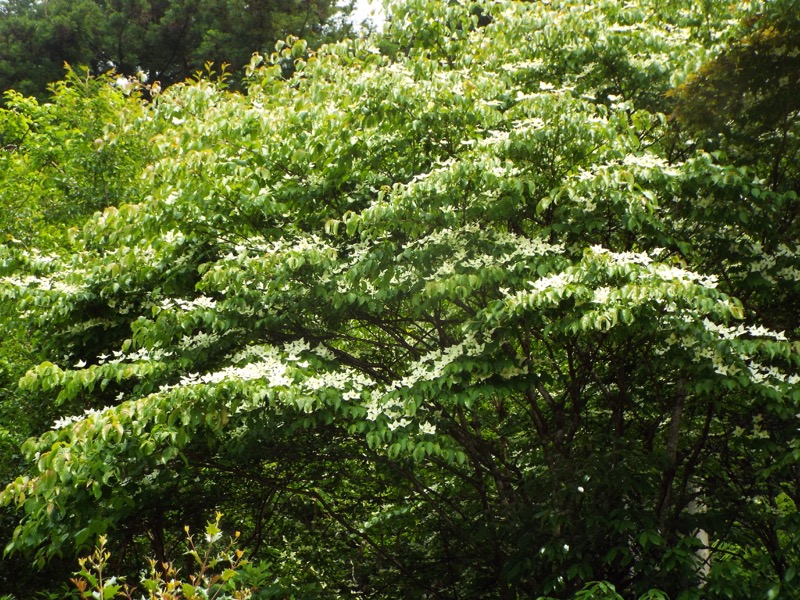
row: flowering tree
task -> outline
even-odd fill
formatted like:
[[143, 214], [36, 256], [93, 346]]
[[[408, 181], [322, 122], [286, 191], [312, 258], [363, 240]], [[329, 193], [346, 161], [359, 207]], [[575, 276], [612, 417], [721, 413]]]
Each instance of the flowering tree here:
[[[798, 561], [798, 336], [796, 312], [800, 258], [796, 167], [774, 181], [764, 171], [769, 161], [741, 161], [677, 108], [704, 82], [691, 73], [749, 45], [774, 19], [755, 4], [736, 9], [714, 3], [599, 2], [497, 3], [473, 7], [417, 1], [394, 7], [391, 24], [381, 38], [335, 44], [310, 54], [302, 41], [290, 39], [271, 57], [252, 57], [247, 96], [206, 81], [171, 87], [141, 117], [154, 157], [144, 169], [147, 198], [98, 212], [75, 236], [76, 250], [64, 257], [4, 247], [3, 305], [7, 324], [36, 323], [36, 339], [48, 360], [30, 369], [19, 384], [28, 393], [53, 400], [54, 426], [24, 445], [30, 468], [3, 491], [2, 500], [21, 509], [10, 550], [33, 552], [40, 563], [112, 531], [110, 543], [133, 548], [146, 537], [161, 559], [187, 523], [197, 527], [214, 508], [235, 515], [255, 556], [274, 556], [276, 573], [313, 594], [454, 598], [568, 597], [593, 580], [607, 580], [600, 591], [647, 598], [744, 597], [797, 593], [794, 566]], [[768, 134], [780, 128], [789, 147], [797, 148], [797, 112], [777, 124], [765, 119]], [[787, 26], [785, 52], [800, 52], [797, 35]], [[296, 72], [286, 81], [285, 60], [295, 60]]]

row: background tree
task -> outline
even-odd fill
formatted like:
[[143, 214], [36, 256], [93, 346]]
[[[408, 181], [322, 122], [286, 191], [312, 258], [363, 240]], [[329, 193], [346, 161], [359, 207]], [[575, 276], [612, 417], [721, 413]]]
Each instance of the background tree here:
[[162, 87], [185, 79], [204, 69], [205, 62], [227, 63], [239, 71], [255, 51], [270, 52], [275, 42], [289, 34], [300, 35], [312, 42], [318, 42], [333, 34], [338, 36], [349, 27], [335, 14], [349, 11], [330, 0], [304, 0], [300, 2], [277, 0], [257, 0], [250, 2], [239, 0], [56, 0], [37, 2], [25, 0], [9, 0], [0, 4], [0, 91], [14, 89], [23, 94], [45, 98], [48, 84], [62, 78], [64, 64], [88, 67], [94, 75], [113, 70], [125, 76], [134, 76], [140, 71], [146, 73], [150, 81], [161, 81]]
[[[48, 407], [53, 426], [24, 444], [25, 467], [0, 496], [20, 517], [8, 550], [31, 555], [36, 564], [83, 549], [106, 531], [120, 568], [137, 569], [144, 555], [174, 556], [184, 523], [196, 530], [217, 509], [236, 521], [265, 581], [264, 595], [454, 598], [573, 597], [591, 581], [604, 580], [606, 598], [714, 598], [797, 597], [800, 346], [792, 306], [798, 296], [797, 192], [764, 177], [766, 158], [750, 162], [729, 135], [725, 153], [697, 141], [699, 126], [681, 116], [706, 71], [785, 16], [792, 3], [743, 7], [685, 2], [497, 3], [481, 5], [492, 21], [480, 27], [474, 6], [419, 1], [395, 6], [384, 38], [327, 45], [314, 52], [292, 37], [273, 55], [249, 63], [246, 97], [208, 80], [170, 87], [133, 122], [148, 143], [142, 195], [110, 206], [85, 222], [68, 254], [52, 257], [10, 244], [3, 248], [2, 310], [5, 327], [25, 327], [42, 361], [21, 377], [20, 392]], [[731, 109], [732, 130], [746, 130], [747, 115]]]

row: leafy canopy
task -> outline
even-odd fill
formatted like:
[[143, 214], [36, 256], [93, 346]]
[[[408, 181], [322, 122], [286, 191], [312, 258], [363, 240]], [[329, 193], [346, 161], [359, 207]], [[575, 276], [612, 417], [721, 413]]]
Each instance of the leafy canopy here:
[[[507, 598], [621, 593], [626, 597], [721, 598], [796, 594], [798, 475], [799, 350], [796, 310], [800, 265], [797, 170], [787, 168], [777, 181], [766, 172], [774, 145], [740, 149], [728, 130], [713, 138], [676, 107], [718, 80], [706, 75], [729, 52], [748, 55], [750, 28], [765, 31], [772, 19], [759, 4], [631, 2], [488, 3], [480, 7], [418, 0], [395, 6], [385, 35], [309, 49], [294, 37], [249, 64], [246, 96], [208, 80], [176, 85], [141, 110], [151, 156], [142, 169], [146, 194], [99, 211], [76, 232], [73, 253], [51, 256], [9, 245], [3, 248], [2, 303], [6, 325], [35, 324], [34, 339], [48, 360], [31, 368], [19, 383], [26, 394], [51, 399], [55, 425], [24, 444], [29, 467], [0, 496], [21, 513], [8, 550], [33, 553], [38, 562], [92, 543], [98, 533], [113, 532], [108, 544], [130, 546], [148, 537], [159, 556], [186, 524], [215, 508], [240, 518], [244, 541], [272, 561], [277, 578], [314, 593], [362, 594], [377, 597]], [[763, 127], [797, 149], [797, 111], [777, 123], [764, 114]], [[730, 104], [732, 127], [747, 130], [746, 116]]]

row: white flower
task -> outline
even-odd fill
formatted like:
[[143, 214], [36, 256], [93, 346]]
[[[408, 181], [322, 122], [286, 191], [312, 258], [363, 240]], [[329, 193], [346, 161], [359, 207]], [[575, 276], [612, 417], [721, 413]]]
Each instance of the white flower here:
[[349, 390], [342, 395], [343, 400], [356, 400], [360, 398], [361, 396], [360, 392], [359, 392], [355, 390]]
[[211, 298], [205, 296], [201, 296], [193, 300], [192, 303], [195, 307], [202, 308], [211, 309], [215, 308], [216, 304], [215, 300]]
[[603, 304], [607, 302], [610, 296], [611, 291], [609, 287], [602, 287], [595, 290], [593, 296], [593, 302], [599, 304]]
[[427, 421], [419, 425], [419, 429], [420, 433], [433, 435], [436, 431], [436, 427], [432, 424]]
[[374, 422], [381, 413], [381, 408], [375, 400], [373, 400], [364, 406], [367, 412], [366, 418]]
[[572, 281], [572, 276], [565, 273], [559, 273], [538, 279], [538, 280], [527, 282], [537, 291], [543, 291], [552, 288], [561, 289]]
[[51, 428], [53, 430], [58, 430], [68, 426], [69, 425], [82, 419], [82, 416], [69, 416], [56, 420], [53, 424]]
[[395, 421], [391, 421], [387, 424], [389, 429], [393, 431], [401, 427], [407, 426], [411, 422], [405, 417]]

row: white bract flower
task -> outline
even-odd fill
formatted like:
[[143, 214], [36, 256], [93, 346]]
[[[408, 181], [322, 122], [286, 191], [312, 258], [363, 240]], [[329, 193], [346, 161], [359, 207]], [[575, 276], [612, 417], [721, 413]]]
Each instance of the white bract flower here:
[[399, 428], [404, 427], [410, 424], [410, 420], [404, 417], [397, 420], [390, 420], [387, 425], [389, 429], [393, 431]]
[[436, 433], [436, 427], [432, 424], [427, 421], [419, 425], [419, 432], [425, 434], [432, 435]]
[[602, 287], [595, 290], [594, 291], [592, 302], [599, 304], [603, 304], [607, 302], [610, 296], [611, 291], [609, 287]]

